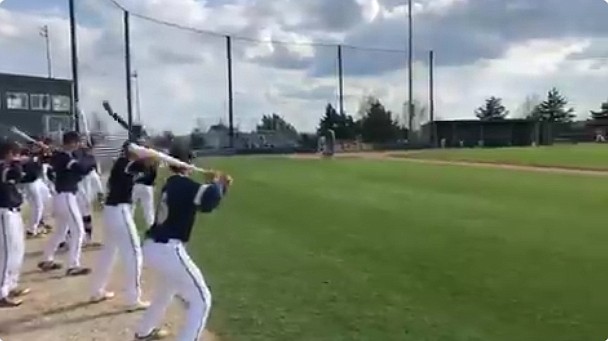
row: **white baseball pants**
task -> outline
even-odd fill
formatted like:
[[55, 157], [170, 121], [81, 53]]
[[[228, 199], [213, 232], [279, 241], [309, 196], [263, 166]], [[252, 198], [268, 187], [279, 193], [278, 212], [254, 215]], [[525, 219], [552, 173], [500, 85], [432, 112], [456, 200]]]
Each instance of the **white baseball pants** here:
[[71, 236], [67, 239], [69, 247], [68, 260], [68, 268], [74, 268], [82, 266], [80, 262], [81, 258], [82, 246], [84, 238], [84, 227], [82, 217], [78, 205], [75, 193], [58, 193], [53, 199], [54, 213], [56, 225], [52, 235], [45, 246], [44, 255], [45, 261], [54, 261], [54, 257], [58, 247], [65, 240], [68, 230]]
[[20, 212], [8, 210], [4, 208], [0, 210], [0, 298], [7, 298], [10, 291], [17, 288], [24, 257], [25, 249], [24, 231], [22, 218]]
[[127, 300], [130, 305], [135, 305], [140, 302], [141, 294], [141, 277], [143, 258], [138, 233], [131, 212], [131, 204], [120, 204], [116, 206], [105, 206], [103, 213], [104, 229], [104, 236], [103, 247], [98, 259], [92, 278], [92, 296], [102, 296], [110, 279], [115, 258], [116, 252], [118, 252], [125, 272], [126, 296]]
[[133, 190], [133, 212], [138, 202], [141, 206], [147, 229], [154, 223], [155, 212], [154, 201], [154, 187], [141, 184], [135, 184]]
[[43, 217], [45, 207], [45, 203], [47, 203], [50, 195], [50, 191], [43, 181], [42, 179], [38, 179], [33, 182], [24, 185], [24, 190], [30, 206], [30, 218], [27, 225], [27, 231], [36, 234], [39, 232], [39, 225]]
[[162, 319], [175, 294], [187, 302], [187, 310], [186, 321], [175, 341], [192, 341], [199, 340], [206, 326], [211, 306], [211, 294], [199, 269], [189, 256], [183, 244], [179, 241], [171, 240], [166, 244], [158, 243], [148, 240], [144, 244], [143, 251], [146, 265], [156, 272], [158, 280], [155, 294], [150, 306], [145, 313], [137, 329], [138, 335], [149, 335], [153, 329], [160, 327]]

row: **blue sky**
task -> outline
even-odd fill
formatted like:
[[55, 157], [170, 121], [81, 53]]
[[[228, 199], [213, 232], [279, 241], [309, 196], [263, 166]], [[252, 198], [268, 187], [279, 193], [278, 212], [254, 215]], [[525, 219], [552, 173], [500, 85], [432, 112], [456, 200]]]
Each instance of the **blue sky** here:
[[[521, 116], [526, 97], [543, 97], [549, 88], [556, 86], [568, 97], [579, 115], [584, 117], [608, 97], [608, 24], [608, 5], [602, 0], [414, 0], [415, 42], [414, 94], [421, 107], [427, 102], [428, 65], [425, 58], [430, 48], [436, 51], [436, 107], [439, 118], [469, 118], [486, 97], [499, 95], [514, 116]], [[118, 0], [136, 13], [197, 28], [267, 41], [271, 39], [298, 43], [290, 45], [233, 41], [236, 121], [245, 129], [252, 128], [261, 115], [275, 112], [284, 116], [302, 131], [313, 131], [325, 105], [337, 101], [336, 48], [305, 46], [309, 42], [320, 41], [386, 49], [404, 49], [406, 40], [406, 0], [136, 0]], [[227, 117], [225, 48], [223, 39], [176, 30], [132, 18], [133, 66], [140, 74], [139, 82], [143, 117], [150, 128], [188, 131], [200, 117], [208, 127]], [[0, 44], [7, 53], [0, 54], [0, 72], [13, 72], [45, 76], [44, 42], [36, 32], [41, 25], [50, 26], [54, 75], [70, 78], [67, 0], [5, 0], [0, 7]], [[84, 109], [89, 112], [100, 111], [101, 100], [109, 99], [119, 111], [125, 111], [122, 16], [107, 0], [77, 0], [80, 66]], [[346, 111], [356, 116], [361, 99], [367, 95], [377, 96], [402, 120], [407, 91], [406, 54], [344, 48]]]

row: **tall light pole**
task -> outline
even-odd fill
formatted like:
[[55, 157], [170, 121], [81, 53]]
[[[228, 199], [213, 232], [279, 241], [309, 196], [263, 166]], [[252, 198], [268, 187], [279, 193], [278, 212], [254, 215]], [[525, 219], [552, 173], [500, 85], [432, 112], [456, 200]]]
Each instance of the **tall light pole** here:
[[40, 28], [40, 34], [45, 40], [46, 48], [47, 70], [48, 74], [48, 78], [52, 78], [52, 65], [51, 56], [50, 43], [49, 30], [48, 25], [45, 25]]
[[141, 110], [140, 93], [139, 80], [138, 82], [139, 77], [136, 69], [132, 74], [132, 78], [134, 79], [136, 96], [136, 110], [137, 120], [139, 124], [142, 124], [141, 117]]
[[409, 120], [408, 124], [409, 128], [408, 135], [408, 140], [411, 141], [412, 134], [413, 120], [414, 111], [413, 96], [413, 21], [412, 4], [412, 0], [408, 0], [408, 112]]

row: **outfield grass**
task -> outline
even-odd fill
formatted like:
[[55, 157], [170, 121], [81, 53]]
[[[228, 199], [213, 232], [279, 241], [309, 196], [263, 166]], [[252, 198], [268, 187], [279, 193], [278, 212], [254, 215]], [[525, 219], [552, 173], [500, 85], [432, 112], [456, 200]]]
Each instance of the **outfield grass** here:
[[542, 341], [605, 340], [608, 336], [608, 237], [606, 205], [608, 201], [608, 182], [592, 177], [415, 164], [392, 161], [351, 160], [295, 160], [276, 158], [228, 158], [207, 160], [207, 164], [232, 172], [237, 182], [219, 212], [200, 218], [189, 249], [205, 273], [215, 299], [210, 328], [226, 341], [339, 341], [343, 340], [396, 341]]
[[608, 146], [597, 144], [580, 144], [576, 145], [561, 145], [542, 147], [500, 148], [456, 149], [430, 150], [405, 154], [399, 154], [395, 153], [394, 156], [421, 159], [429, 159], [451, 161], [464, 161], [479, 162], [502, 163], [519, 165], [564, 167], [571, 168], [608, 170]]

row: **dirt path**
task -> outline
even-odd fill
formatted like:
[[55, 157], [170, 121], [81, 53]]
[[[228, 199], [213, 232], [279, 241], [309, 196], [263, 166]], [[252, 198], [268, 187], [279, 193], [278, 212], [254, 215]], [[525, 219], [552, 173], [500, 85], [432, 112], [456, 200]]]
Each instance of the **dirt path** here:
[[[426, 159], [418, 159], [405, 157], [409, 153], [416, 153], [414, 152], [404, 152], [400, 153], [392, 152], [358, 152], [356, 153], [344, 153], [335, 155], [336, 158], [350, 158], [396, 160], [407, 162], [441, 165], [453, 165], [482, 168], [499, 169], [504, 169], [518, 171], [554, 173], [563, 174], [581, 175], [608, 176], [608, 171], [602, 170], [580, 169], [546, 166], [532, 166], [508, 164], [483, 162], [457, 161], [450, 161]], [[323, 159], [323, 157], [317, 154], [297, 154], [290, 157], [297, 159]], [[397, 153], [402, 156], [396, 156]]]
[[[122, 303], [119, 287], [111, 285], [110, 290], [115, 290], [117, 297], [114, 301], [98, 304], [88, 304], [89, 294], [88, 290], [90, 277], [72, 278], [63, 277], [64, 272], [40, 273], [35, 266], [40, 259], [45, 239], [27, 241], [26, 257], [22, 281], [23, 285], [33, 289], [24, 305], [18, 308], [0, 310], [0, 339], [4, 341], [77, 341], [128, 341], [133, 340], [134, 327], [142, 313], [127, 313]], [[183, 310], [179, 303], [175, 303], [168, 312], [166, 319], [167, 325], [172, 332], [176, 332], [182, 320]], [[98, 251], [90, 250], [83, 253], [83, 265], [94, 266]], [[147, 273], [143, 282], [146, 299], [152, 292], [154, 282]], [[217, 340], [212, 334], [206, 333], [202, 340], [213, 341]], [[59, 255], [58, 260], [63, 260], [65, 255]], [[117, 273], [121, 272], [117, 261]], [[172, 340], [173, 336], [166, 340]]]

